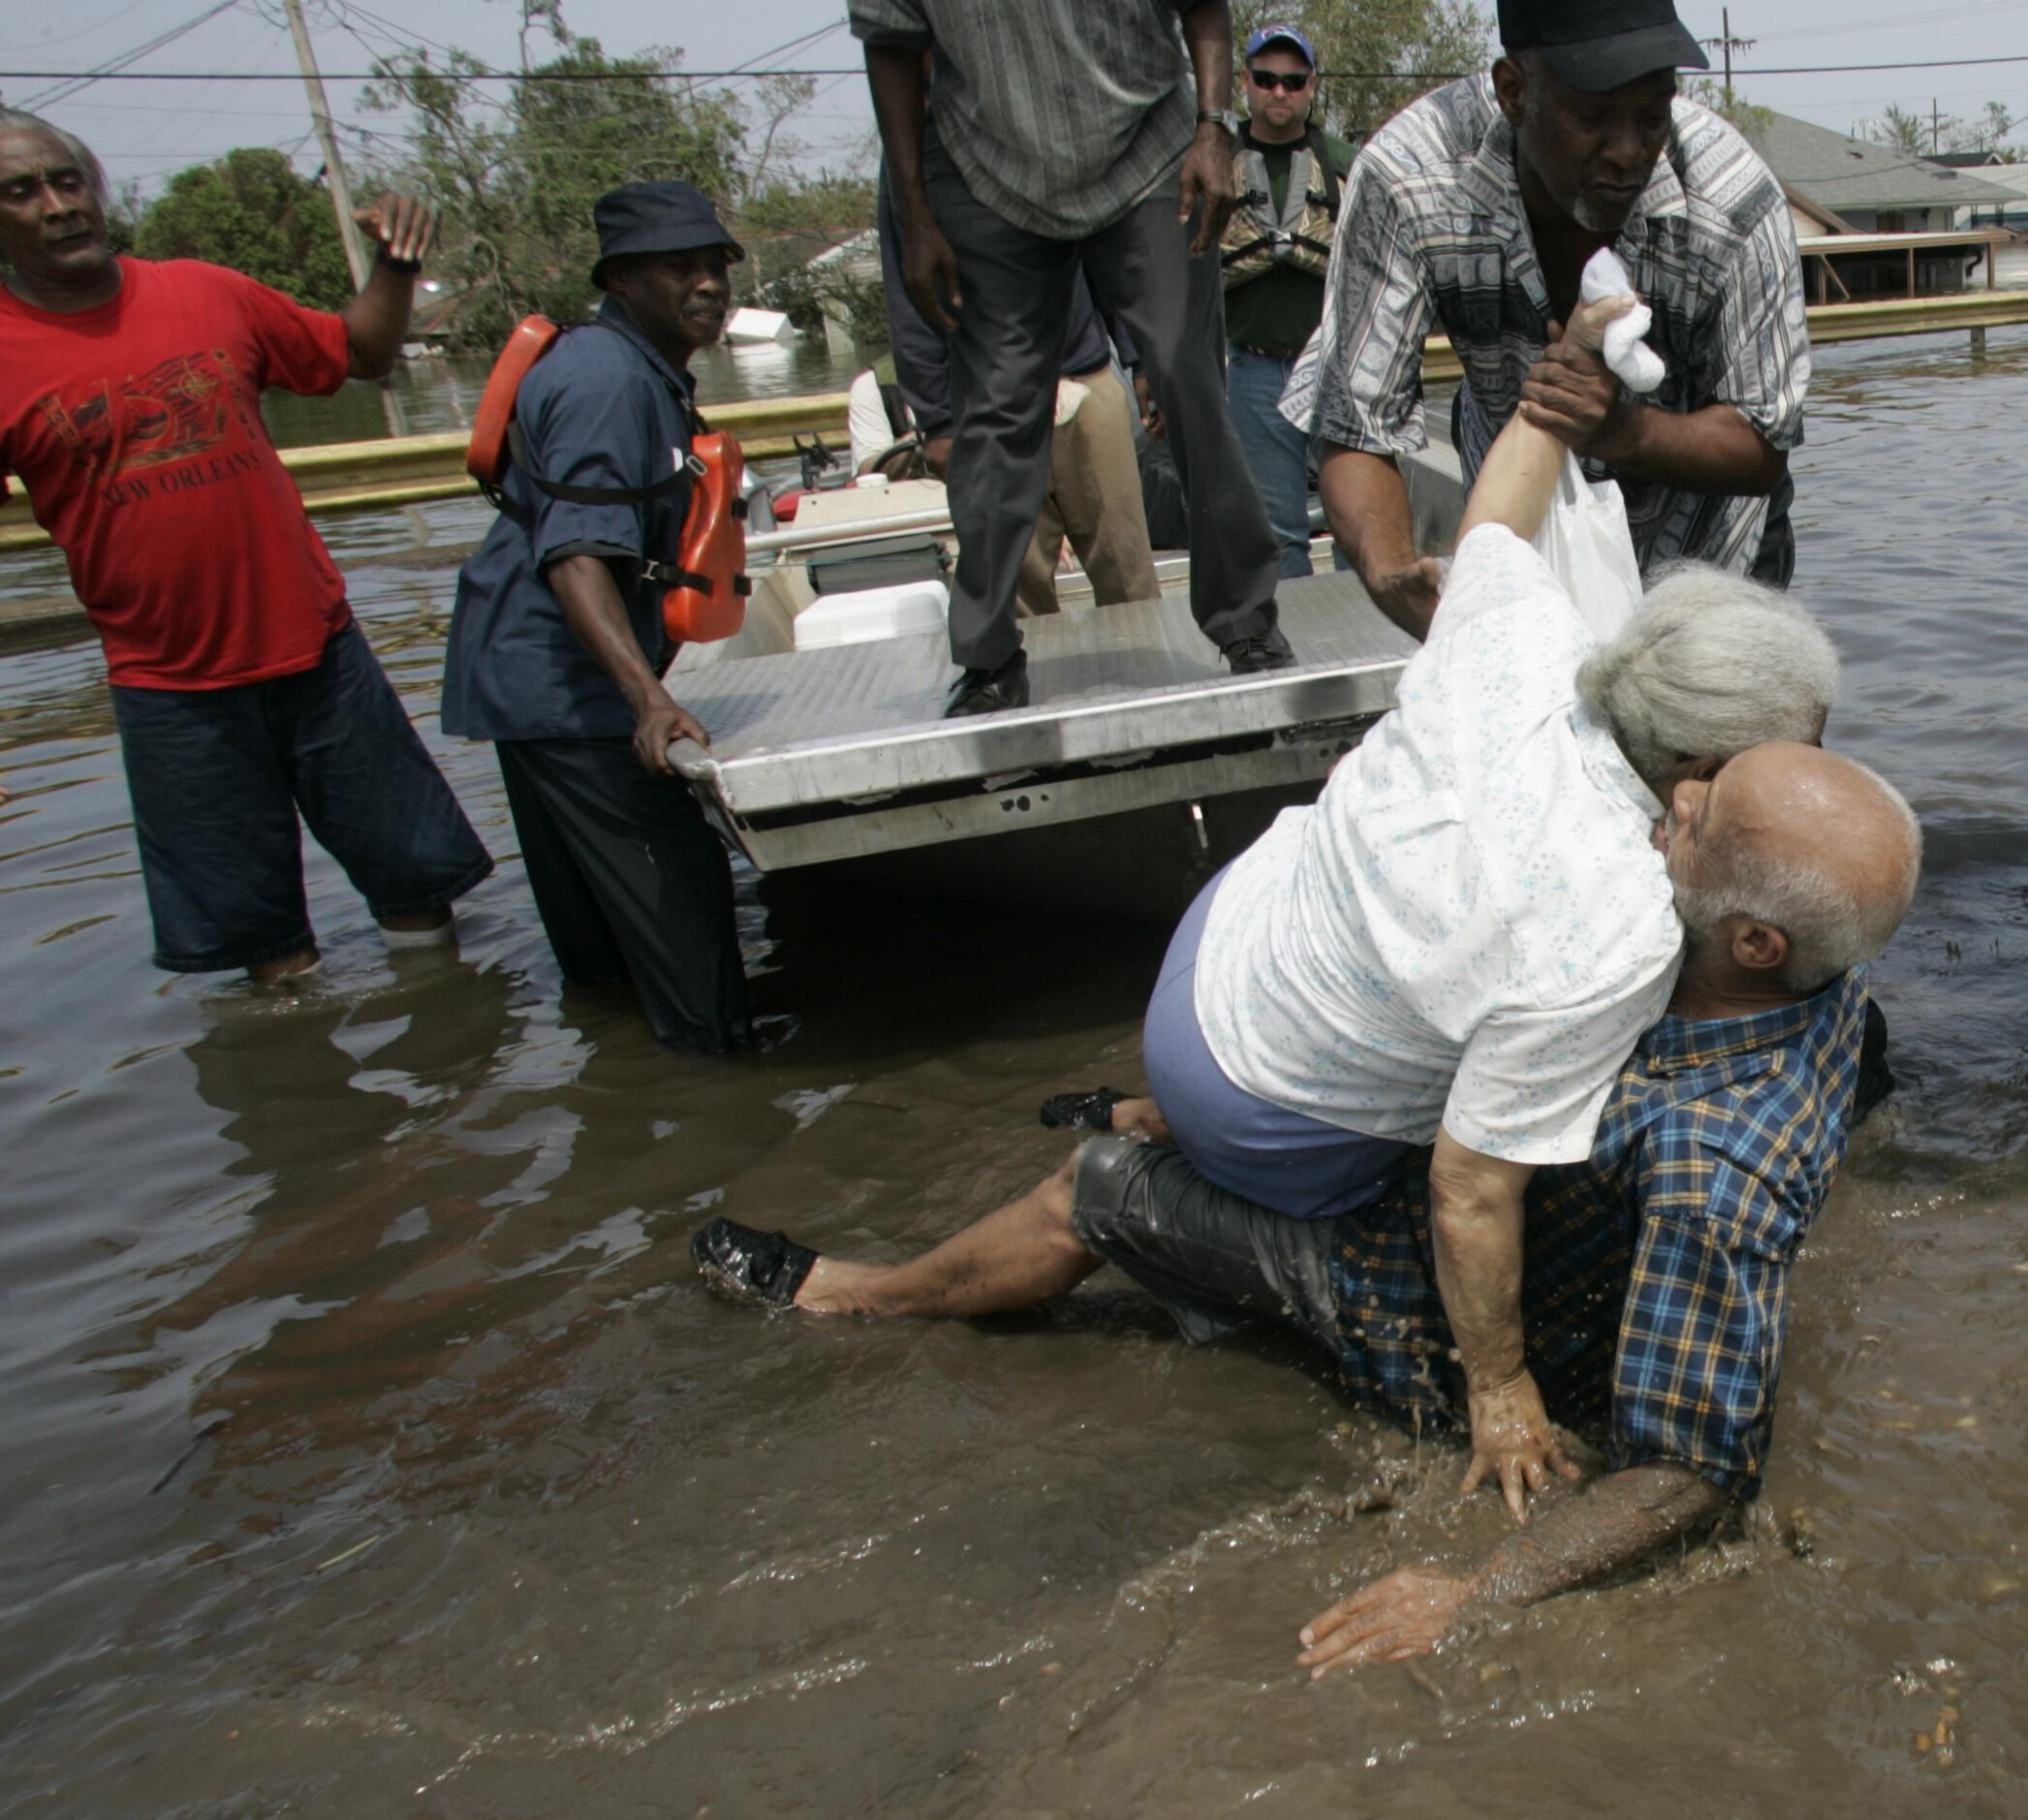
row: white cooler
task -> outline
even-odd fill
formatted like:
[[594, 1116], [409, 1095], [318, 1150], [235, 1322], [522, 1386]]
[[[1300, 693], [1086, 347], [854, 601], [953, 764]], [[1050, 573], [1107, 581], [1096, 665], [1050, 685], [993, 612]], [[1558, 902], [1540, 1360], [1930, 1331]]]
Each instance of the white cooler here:
[[874, 589], [823, 595], [795, 618], [795, 644], [798, 650], [893, 638], [905, 634], [943, 630], [947, 625], [949, 587], [940, 581], [916, 581]]

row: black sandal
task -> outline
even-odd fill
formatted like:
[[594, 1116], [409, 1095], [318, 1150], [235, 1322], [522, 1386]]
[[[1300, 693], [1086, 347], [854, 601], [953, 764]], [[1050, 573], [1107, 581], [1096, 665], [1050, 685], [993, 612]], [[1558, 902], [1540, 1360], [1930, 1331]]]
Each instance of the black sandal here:
[[708, 1289], [738, 1304], [773, 1309], [793, 1308], [796, 1298], [819, 1255], [777, 1232], [762, 1232], [722, 1217], [713, 1219], [694, 1235], [691, 1244], [693, 1257]]
[[1132, 1096], [1103, 1086], [1094, 1090], [1061, 1093], [1049, 1096], [1042, 1104], [1040, 1111], [1041, 1123], [1045, 1127], [1055, 1129], [1079, 1129], [1109, 1133], [1112, 1128], [1111, 1113], [1116, 1106]]

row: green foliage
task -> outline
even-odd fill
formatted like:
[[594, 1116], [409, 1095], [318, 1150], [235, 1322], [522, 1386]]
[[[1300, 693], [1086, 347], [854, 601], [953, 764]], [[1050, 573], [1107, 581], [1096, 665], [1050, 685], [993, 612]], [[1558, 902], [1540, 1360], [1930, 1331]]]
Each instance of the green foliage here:
[[746, 124], [734, 103], [651, 74], [674, 63], [679, 53], [654, 47], [629, 57], [608, 58], [595, 39], [572, 39], [559, 55], [510, 85], [504, 105], [492, 103], [479, 84], [457, 79], [484, 70], [470, 54], [456, 50], [441, 63], [420, 48], [380, 62], [365, 105], [412, 116], [415, 134], [411, 160], [401, 176], [440, 207], [446, 223], [437, 269], [468, 295], [454, 324], [458, 339], [495, 345], [518, 317], [539, 310], [566, 323], [579, 319], [597, 298], [588, 275], [598, 252], [591, 206], [600, 193], [630, 180], [680, 178], [720, 202], [738, 192]]
[[284, 292], [313, 308], [338, 309], [352, 297], [353, 289], [328, 193], [295, 171], [281, 151], [242, 147], [210, 165], [188, 168], [172, 178], [166, 192], [142, 214], [133, 232], [136, 251], [150, 259], [200, 259], [231, 267]]
[[826, 172], [804, 182], [772, 181], [757, 192], [750, 192], [732, 212], [733, 224], [748, 254], [747, 263], [735, 270], [735, 291], [740, 299], [784, 312], [806, 334], [821, 327], [828, 311], [851, 322], [855, 340], [864, 342], [860, 325], [877, 320], [876, 344], [886, 345], [885, 303], [872, 286], [879, 308], [870, 310], [859, 293], [868, 287], [842, 271], [812, 271], [807, 262], [827, 247], [846, 241], [874, 225], [878, 183], [874, 177], [841, 176]]
[[1751, 141], [1761, 139], [1773, 124], [1775, 110], [1749, 103], [1733, 89], [1730, 89], [1720, 80], [1700, 78], [1690, 82], [1685, 92], [1693, 99], [1727, 120]]
[[2006, 142], [2018, 122], [2005, 104], [1991, 100], [1979, 114], [1966, 117], [1922, 111], [1889, 104], [1879, 120], [1866, 122], [1863, 136], [1912, 156], [1930, 156], [1940, 152], [1996, 155], [2004, 162], [2012, 163], [2017, 155]]
[[1920, 156], [1929, 150], [1930, 123], [1912, 111], [1890, 103], [1880, 119], [1866, 123], [1865, 137], [1913, 157]]
[[[1264, 23], [1286, 20], [1297, 24], [1310, 36], [1326, 77], [1320, 104], [1321, 118], [1330, 129], [1351, 139], [1371, 133], [1405, 105], [1454, 76], [1489, 69], [1495, 50], [1484, 16], [1467, 0], [1235, 0], [1232, 11], [1236, 46], [1243, 50], [1246, 35]], [[1408, 72], [1400, 78], [1384, 73]]]

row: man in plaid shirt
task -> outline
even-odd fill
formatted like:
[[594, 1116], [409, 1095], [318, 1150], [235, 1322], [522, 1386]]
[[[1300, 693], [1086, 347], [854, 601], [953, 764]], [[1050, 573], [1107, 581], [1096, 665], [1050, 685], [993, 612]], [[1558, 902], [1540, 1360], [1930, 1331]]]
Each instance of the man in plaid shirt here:
[[[1429, 1652], [1475, 1604], [1528, 1604], [1636, 1565], [1760, 1490], [1786, 1334], [1789, 1271], [1824, 1202], [1855, 1123], [1866, 990], [1862, 965], [1825, 978], [1820, 961], [1863, 918], [1883, 942], [1913, 896], [1920, 836], [1905, 801], [1864, 768], [1812, 748], [1782, 748], [1834, 833], [1815, 864], [1836, 876], [1832, 889], [1814, 891], [1791, 860], [1736, 892], [1701, 888], [1702, 854], [1720, 841], [1724, 783], [1684, 779], [1660, 829], [1690, 939], [1669, 1010], [1626, 1061], [1586, 1163], [1542, 1169], [1529, 1184], [1522, 1301], [1528, 1368], [1559, 1421], [1605, 1426], [1608, 1467], [1578, 1495], [1556, 1497], [1469, 1573], [1408, 1566], [1370, 1584], [1302, 1627], [1300, 1663], [1313, 1674]], [[1439, 1288], [1426, 1176], [1404, 1175], [1379, 1203], [1337, 1220], [1294, 1220], [1210, 1184], [1168, 1145], [1119, 1135], [1090, 1141], [1048, 1181], [921, 1257], [892, 1267], [848, 1262], [719, 1219], [699, 1231], [692, 1248], [708, 1281], [737, 1298], [818, 1313], [969, 1317], [1025, 1310], [1112, 1262], [1161, 1300], [1190, 1341], [1217, 1340], [1257, 1323], [1290, 1327], [1331, 1351], [1349, 1396], [1420, 1430], [1461, 1427], [1466, 1392]], [[1112, 1107], [1113, 1131], [1162, 1136], [1152, 1101]]]

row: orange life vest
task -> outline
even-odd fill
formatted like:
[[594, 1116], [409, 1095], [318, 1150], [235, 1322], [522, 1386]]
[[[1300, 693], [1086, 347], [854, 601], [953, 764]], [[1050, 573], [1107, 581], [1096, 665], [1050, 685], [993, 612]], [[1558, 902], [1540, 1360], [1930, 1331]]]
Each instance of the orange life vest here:
[[663, 583], [662, 617], [666, 634], [677, 643], [710, 642], [731, 637], [740, 629], [751, 581], [744, 572], [746, 503], [741, 491], [745, 469], [739, 446], [731, 433], [710, 431], [686, 395], [676, 394], [692, 427], [690, 454], [669, 477], [644, 488], [598, 488], [548, 482], [533, 470], [515, 414], [518, 390], [529, 371], [549, 352], [565, 331], [542, 315], [530, 315], [515, 326], [487, 378], [468, 443], [466, 467], [497, 508], [518, 521], [523, 518], [502, 492], [508, 467], [518, 465], [530, 485], [551, 497], [577, 504], [643, 504], [689, 485], [692, 496], [671, 560], [644, 559], [642, 578]]

